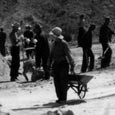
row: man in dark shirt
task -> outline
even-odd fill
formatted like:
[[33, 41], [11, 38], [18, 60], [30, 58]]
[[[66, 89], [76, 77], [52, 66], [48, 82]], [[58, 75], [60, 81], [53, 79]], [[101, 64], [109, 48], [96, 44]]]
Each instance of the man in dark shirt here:
[[59, 27], [55, 27], [55, 29], [54, 27], [50, 33], [50, 36], [53, 37], [54, 42], [53, 43], [51, 49], [50, 57], [49, 59], [49, 63], [48, 61], [49, 66], [51, 66], [53, 74], [54, 80], [54, 82], [56, 93], [58, 100], [55, 102], [62, 104], [66, 103], [67, 99], [67, 86], [68, 82], [69, 66], [72, 73], [74, 69], [74, 61], [72, 57], [71, 58], [71, 53], [66, 41], [65, 41], [63, 36], [62, 35], [62, 29]]
[[24, 33], [25, 41], [26, 55], [28, 59], [31, 57], [33, 52], [32, 53], [32, 49], [28, 49], [26, 48], [34, 47], [33, 38], [33, 32], [31, 30], [31, 26], [27, 25], [26, 24], [26, 29]]
[[20, 47], [19, 43], [20, 41], [17, 36], [17, 32], [19, 31], [19, 26], [16, 22], [12, 27], [12, 30], [9, 36], [11, 43], [11, 54], [12, 58], [11, 65], [11, 72], [10, 70], [11, 81], [15, 81], [16, 80], [18, 76], [18, 72], [20, 65]]
[[41, 27], [37, 24], [35, 25], [33, 30], [35, 34], [34, 39], [38, 40], [37, 41], [35, 49], [35, 59], [36, 61], [35, 60], [36, 64], [37, 69], [39, 66], [40, 68], [42, 64], [45, 74], [45, 78], [44, 79], [48, 80], [50, 78], [49, 74], [49, 70], [47, 65], [48, 57], [49, 59], [50, 50], [48, 40], [46, 36], [42, 34], [42, 32]]
[[5, 55], [5, 48], [6, 36], [7, 38], [5, 31], [4, 33], [4, 29], [2, 28], [0, 28], [0, 52], [4, 57]]
[[78, 43], [78, 47], [81, 47], [82, 49], [83, 54], [82, 59], [82, 61], [81, 72], [85, 72], [86, 70], [87, 61], [86, 58], [86, 54], [85, 50], [83, 46], [84, 46], [84, 42], [83, 39], [84, 41], [84, 36], [86, 32], [84, 25], [84, 19], [85, 21], [84, 16], [85, 15], [80, 15], [79, 18], [79, 22], [78, 27], [79, 25], [78, 32], [78, 38], [77, 36]]
[[[109, 66], [111, 60], [112, 50], [109, 45], [109, 42], [111, 42], [112, 33], [113, 34], [115, 33], [108, 27], [110, 22], [110, 19], [109, 18], [105, 18], [105, 21], [103, 25], [101, 26], [99, 36], [99, 42], [100, 42], [102, 46], [103, 52], [102, 56], [105, 57], [105, 61], [104, 62], [101, 66], [102, 68], [105, 67]], [[108, 49], [109, 49], [108, 52], [105, 51]], [[108, 53], [108, 55], [104, 55], [106, 54], [104, 53]]]
[[86, 72], [88, 68], [88, 71], [92, 71], [94, 68], [94, 55], [91, 48], [92, 48], [92, 33], [95, 28], [95, 25], [93, 24], [91, 24], [88, 30], [85, 34], [83, 38], [83, 44], [82, 48], [83, 46], [84, 55], [85, 55], [83, 60], [84, 60], [82, 64], [82, 72]]
[[79, 25], [78, 32], [78, 37], [77, 38], [78, 42], [78, 46], [81, 47], [82, 47], [83, 43], [82, 39], [83, 41], [83, 37], [86, 31], [84, 27], [84, 15], [80, 15], [79, 20], [79, 22], [78, 27]]

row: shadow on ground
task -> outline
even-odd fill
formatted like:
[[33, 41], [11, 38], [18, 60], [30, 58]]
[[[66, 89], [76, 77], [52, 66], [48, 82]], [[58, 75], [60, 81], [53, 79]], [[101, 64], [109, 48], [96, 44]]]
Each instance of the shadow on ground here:
[[8, 83], [12, 81], [10, 81], [0, 81], [0, 83]]
[[21, 111], [26, 110], [33, 110], [40, 109], [53, 108], [62, 107], [66, 105], [68, 106], [69, 105], [78, 105], [82, 103], [86, 103], [86, 101], [84, 100], [69, 100], [69, 102], [68, 100], [66, 104], [60, 104], [53, 102], [52, 102], [45, 104], [41, 105], [43, 106], [39, 105], [35, 105], [32, 107], [27, 108], [23, 108], [11, 109], [14, 111], [19, 111], [23, 110]]

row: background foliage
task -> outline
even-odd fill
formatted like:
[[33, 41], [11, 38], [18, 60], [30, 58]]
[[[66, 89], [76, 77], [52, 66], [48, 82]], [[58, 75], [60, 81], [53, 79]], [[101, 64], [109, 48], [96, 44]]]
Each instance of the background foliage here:
[[96, 31], [95, 32], [97, 36], [98, 34], [98, 29], [103, 21], [103, 19], [106, 15], [107, 16], [111, 17], [112, 21], [111, 26], [113, 29], [115, 25], [115, 0], [0, 0], [0, 25], [4, 27], [5, 28], [7, 32], [9, 32], [11, 27], [11, 23], [17, 22], [28, 23], [28, 22], [32, 24], [35, 22], [39, 22], [46, 30], [48, 30], [54, 26], [58, 26], [62, 27], [64, 31], [74, 36], [78, 35], [77, 34], [78, 25], [78, 18], [80, 14], [84, 14], [86, 18], [86, 27], [88, 27], [90, 23], [96, 23], [97, 27]]

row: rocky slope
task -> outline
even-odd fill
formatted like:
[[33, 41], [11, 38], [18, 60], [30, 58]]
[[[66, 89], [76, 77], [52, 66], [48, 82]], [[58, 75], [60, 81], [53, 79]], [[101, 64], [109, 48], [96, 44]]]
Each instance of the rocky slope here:
[[113, 0], [70, 0], [46, 0], [7, 0], [0, 0], [0, 23], [8, 29], [10, 28], [11, 24], [12, 23], [16, 21], [17, 22], [23, 21], [28, 22], [28, 21], [32, 23], [35, 21], [37, 21], [46, 27], [50, 27], [56, 25], [61, 26], [65, 31], [76, 34], [77, 28], [78, 16], [81, 14], [85, 14], [86, 16], [86, 22], [88, 26], [89, 22], [93, 22], [97, 24], [98, 26], [101, 23], [104, 16], [110, 16], [112, 19], [113, 20], [112, 25], [114, 28], [115, 24], [115, 20], [114, 22], [115, 16], [115, 12], [114, 14], [115, 8], [115, 1]]

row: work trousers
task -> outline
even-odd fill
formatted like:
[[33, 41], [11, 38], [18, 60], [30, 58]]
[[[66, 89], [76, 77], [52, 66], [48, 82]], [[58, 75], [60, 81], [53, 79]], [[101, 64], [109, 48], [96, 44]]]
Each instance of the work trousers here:
[[47, 63], [49, 55], [45, 55], [41, 52], [35, 52], [36, 56], [35, 54], [36, 66], [36, 67], [40, 67], [43, 66], [43, 69], [45, 73], [45, 78], [48, 79], [50, 78], [49, 71], [49, 67], [48, 69]]
[[52, 67], [53, 72], [54, 80], [55, 89], [58, 100], [62, 101], [66, 101], [67, 99], [67, 91], [68, 79], [69, 65], [67, 62], [68, 61], [63, 61], [59, 63], [54, 63]]
[[91, 49], [92, 48], [83, 48], [83, 58], [82, 63], [81, 72], [86, 72], [88, 68], [88, 71], [92, 71], [94, 68], [94, 55]]
[[102, 57], [103, 57], [101, 61], [101, 68], [102, 68], [106, 67], [110, 65], [112, 53], [112, 49], [110, 47], [108, 43], [102, 43], [102, 47], [103, 51]]
[[18, 72], [20, 65], [20, 54], [19, 56], [20, 50], [19, 46], [12, 46], [11, 49], [11, 54], [12, 58], [11, 65], [11, 72], [10, 70], [11, 81], [12, 81], [16, 80], [18, 76]]

